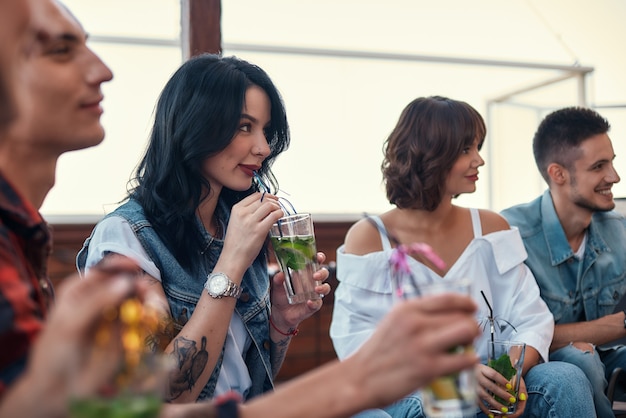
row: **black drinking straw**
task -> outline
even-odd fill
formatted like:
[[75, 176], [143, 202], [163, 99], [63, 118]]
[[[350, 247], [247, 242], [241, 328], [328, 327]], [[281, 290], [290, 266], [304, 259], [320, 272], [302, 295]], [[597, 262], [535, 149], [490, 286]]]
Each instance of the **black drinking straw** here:
[[481, 290], [480, 292], [485, 302], [488, 307], [490, 313], [488, 318], [490, 325], [490, 334], [491, 340], [492, 352], [495, 356], [495, 328], [494, 323], [493, 310], [491, 306], [486, 297], [485, 293]]

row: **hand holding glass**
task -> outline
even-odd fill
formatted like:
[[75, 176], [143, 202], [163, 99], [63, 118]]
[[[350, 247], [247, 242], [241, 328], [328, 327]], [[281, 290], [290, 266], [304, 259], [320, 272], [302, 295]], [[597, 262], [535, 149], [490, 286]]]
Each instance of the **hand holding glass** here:
[[506, 397], [490, 392], [489, 393], [495, 400], [504, 406], [500, 411], [492, 405], [488, 405], [489, 411], [494, 414], [505, 415], [515, 414], [517, 407], [517, 402], [519, 399], [519, 389], [525, 353], [525, 343], [512, 341], [500, 341], [496, 340], [488, 343], [488, 366], [492, 368], [502, 375], [507, 380], [507, 384], [502, 388], [508, 393]]
[[317, 251], [313, 225], [311, 214], [302, 213], [286, 216], [280, 219], [270, 228], [270, 239], [278, 262], [285, 275], [285, 280], [284, 284], [290, 304], [297, 304], [312, 300], [320, 299], [320, 295], [315, 292], [315, 286], [322, 284], [312, 278], [317, 268]]
[[170, 358], [163, 354], [150, 351], [145, 345], [147, 339], [157, 327], [158, 319], [155, 314], [145, 308], [138, 299], [128, 299], [118, 308], [105, 312], [100, 326], [95, 336], [96, 354], [102, 359], [103, 366], [111, 370], [109, 381], [97, 389], [97, 394], [83, 381], [74, 382], [73, 397], [70, 404], [70, 418], [89, 418], [93, 417], [112, 418], [141, 418], [156, 417], [161, 409], [163, 396], [171, 366]]
[[[426, 416], [430, 418], [458, 418], [475, 417], [477, 408], [476, 399], [477, 385], [473, 369], [468, 369], [457, 373], [435, 379], [432, 383], [420, 390], [420, 394]], [[414, 278], [402, 273], [397, 279], [393, 281], [395, 286], [394, 293], [400, 295], [403, 299], [450, 292], [470, 295], [470, 280], [466, 278], [444, 279], [426, 284], [416, 284]], [[463, 352], [474, 348], [458, 346], [450, 349], [455, 352]]]

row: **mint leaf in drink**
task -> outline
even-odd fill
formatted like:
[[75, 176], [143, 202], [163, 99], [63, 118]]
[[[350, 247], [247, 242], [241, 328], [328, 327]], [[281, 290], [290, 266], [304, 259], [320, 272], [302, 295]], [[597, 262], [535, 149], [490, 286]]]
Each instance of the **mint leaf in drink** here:
[[[494, 369], [508, 380], [510, 381], [516, 374], [516, 369], [512, 365], [510, 357], [508, 354], [504, 353], [498, 359], [494, 360], [489, 360], [488, 366]], [[510, 402], [498, 396], [494, 396], [494, 399], [498, 402], [504, 405], [509, 405]], [[517, 399], [517, 393], [513, 388], [507, 391]]]
[[494, 360], [493, 359], [489, 361], [488, 366], [494, 369], [508, 380], [510, 380], [516, 373], [516, 369], [512, 366], [510, 358], [508, 354], [504, 353], [498, 359]]

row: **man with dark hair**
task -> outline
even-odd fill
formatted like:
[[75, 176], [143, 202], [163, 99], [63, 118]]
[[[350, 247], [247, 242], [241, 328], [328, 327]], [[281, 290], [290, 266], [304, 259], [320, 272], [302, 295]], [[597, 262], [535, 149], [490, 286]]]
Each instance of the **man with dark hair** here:
[[4, 385], [8, 385], [24, 371], [31, 346], [38, 337], [53, 301], [52, 286], [47, 275], [47, 258], [51, 244], [48, 226], [38, 211], [54, 183], [57, 160], [63, 153], [99, 144], [104, 139], [104, 130], [100, 122], [102, 95], [100, 85], [113, 77], [110, 70], [86, 45], [87, 36], [82, 27], [67, 10], [54, 0], [33, 1], [31, 24], [32, 36], [21, 53], [23, 58], [15, 84], [20, 87], [15, 100], [18, 114], [0, 138], [0, 310], [0, 397]]
[[541, 123], [534, 137], [533, 148], [536, 163], [549, 188], [544, 194], [531, 202], [504, 210], [502, 214], [511, 225], [519, 228], [528, 256], [526, 263], [532, 271], [539, 285], [541, 294], [554, 316], [556, 325], [549, 359], [570, 362], [579, 366], [586, 374], [594, 388], [594, 401], [598, 417], [613, 417], [612, 407], [605, 393], [608, 378], [615, 367], [626, 367], [626, 346], [611, 346], [610, 342], [626, 336], [626, 313], [614, 309], [626, 291], [626, 219], [616, 211], [611, 187], [621, 180], [613, 164], [615, 155], [608, 133], [610, 126], [607, 120], [591, 109], [576, 107], [569, 107], [551, 113]]

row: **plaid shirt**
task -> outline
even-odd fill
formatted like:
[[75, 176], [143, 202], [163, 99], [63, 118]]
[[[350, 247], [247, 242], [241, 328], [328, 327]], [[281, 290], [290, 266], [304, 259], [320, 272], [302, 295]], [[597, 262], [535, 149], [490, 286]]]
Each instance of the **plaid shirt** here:
[[50, 304], [54, 296], [52, 286], [47, 275], [47, 258], [51, 248], [51, 237], [47, 226], [38, 211], [17, 192], [0, 173], [0, 398], [17, 377], [24, 371], [31, 346], [41, 330]]

